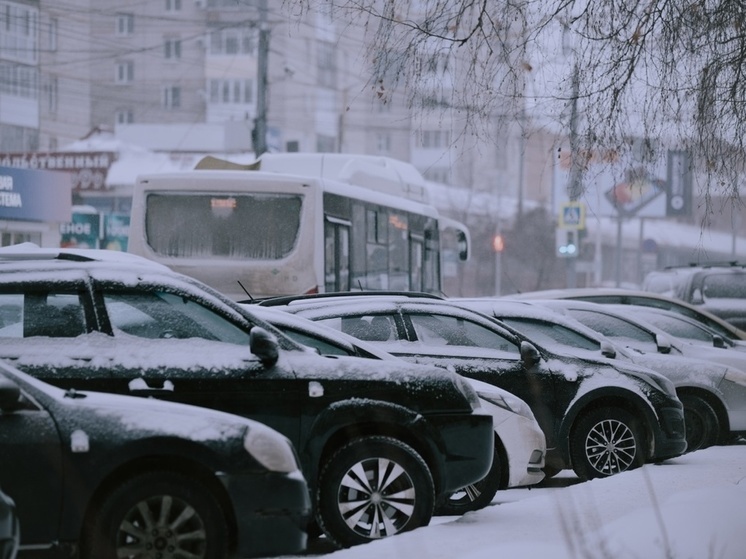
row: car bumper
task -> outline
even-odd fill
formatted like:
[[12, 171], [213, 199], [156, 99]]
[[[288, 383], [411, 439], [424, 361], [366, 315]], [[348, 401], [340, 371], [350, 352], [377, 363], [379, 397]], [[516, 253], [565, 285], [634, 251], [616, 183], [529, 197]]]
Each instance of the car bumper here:
[[494, 433], [492, 416], [481, 410], [467, 415], [449, 415], [427, 416], [427, 421], [440, 435], [441, 448], [436, 453], [440, 458], [441, 482], [439, 486], [441, 494], [449, 493], [483, 479], [490, 470], [494, 451]]
[[495, 431], [499, 437], [505, 449], [508, 460], [509, 470], [508, 487], [515, 487], [531, 485], [538, 483], [544, 479], [545, 475], [542, 470], [545, 465], [546, 450], [545, 435], [536, 422], [517, 414], [512, 414], [509, 418], [495, 426]]
[[659, 421], [654, 427], [652, 451], [650, 458], [654, 461], [662, 460], [668, 458], [679, 456], [685, 452], [687, 447], [684, 421], [683, 408], [671, 407], [658, 409]]
[[237, 524], [236, 554], [241, 557], [251, 557], [301, 553], [306, 549], [307, 535], [305, 529], [311, 516], [311, 505], [307, 485], [300, 472], [290, 474], [268, 473], [264, 475], [222, 475], [221, 480], [228, 492]]

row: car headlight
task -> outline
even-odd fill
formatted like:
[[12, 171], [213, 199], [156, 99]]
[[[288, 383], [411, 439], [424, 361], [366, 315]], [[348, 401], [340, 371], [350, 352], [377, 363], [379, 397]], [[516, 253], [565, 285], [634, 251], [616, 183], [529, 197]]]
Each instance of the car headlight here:
[[252, 457], [268, 470], [283, 473], [290, 473], [299, 469], [296, 455], [289, 441], [261, 424], [250, 426], [244, 438], [244, 447]]
[[494, 392], [483, 390], [477, 390], [477, 395], [481, 398], [497, 406], [532, 420], [535, 420], [534, 414], [528, 405], [521, 399], [509, 393], [499, 392]]

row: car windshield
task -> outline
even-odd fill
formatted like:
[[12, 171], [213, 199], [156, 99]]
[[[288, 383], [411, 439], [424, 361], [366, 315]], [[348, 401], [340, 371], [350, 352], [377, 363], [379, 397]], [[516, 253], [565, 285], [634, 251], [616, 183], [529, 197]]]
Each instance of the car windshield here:
[[529, 339], [533, 340], [542, 345], [548, 346], [554, 343], [558, 343], [567, 346], [594, 351], [600, 350], [600, 343], [566, 327], [546, 321], [524, 318], [510, 317], [501, 319], [505, 324], [526, 335]]

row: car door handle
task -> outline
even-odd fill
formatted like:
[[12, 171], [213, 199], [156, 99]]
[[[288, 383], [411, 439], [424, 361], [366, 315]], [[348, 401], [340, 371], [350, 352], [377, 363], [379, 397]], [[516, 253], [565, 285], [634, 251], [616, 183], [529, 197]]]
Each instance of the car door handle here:
[[134, 393], [141, 392], [173, 392], [175, 388], [173, 382], [167, 379], [163, 383], [163, 387], [151, 387], [144, 378], [139, 377], [131, 380], [128, 384], [129, 391]]

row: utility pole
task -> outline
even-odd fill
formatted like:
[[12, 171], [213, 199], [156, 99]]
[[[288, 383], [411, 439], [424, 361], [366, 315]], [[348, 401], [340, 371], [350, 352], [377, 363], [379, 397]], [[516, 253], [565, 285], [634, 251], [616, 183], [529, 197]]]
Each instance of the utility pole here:
[[[579, 69], [577, 60], [574, 65], [572, 79], [572, 90], [569, 137], [571, 156], [570, 181], [567, 189], [570, 202], [577, 202], [582, 193], [582, 187], [581, 180], [582, 176], [581, 157], [579, 150], [577, 129], [578, 125], [578, 110], [577, 110], [579, 91]], [[576, 271], [577, 251], [576, 256], [566, 259], [566, 275], [568, 288], [575, 288], [577, 285], [577, 269]], [[580, 244], [576, 239], [578, 249], [580, 248]]]
[[259, 30], [257, 56], [257, 106], [256, 117], [254, 121], [254, 128], [252, 132], [252, 141], [254, 152], [257, 158], [267, 151], [267, 82], [269, 47], [269, 27], [267, 19], [268, 8], [267, 5], [267, 0], [259, 0]]

